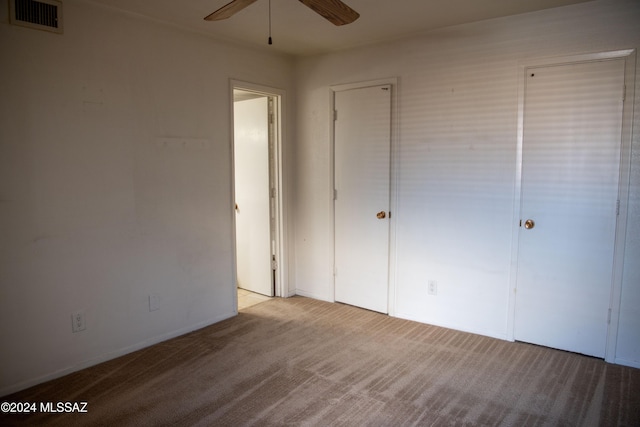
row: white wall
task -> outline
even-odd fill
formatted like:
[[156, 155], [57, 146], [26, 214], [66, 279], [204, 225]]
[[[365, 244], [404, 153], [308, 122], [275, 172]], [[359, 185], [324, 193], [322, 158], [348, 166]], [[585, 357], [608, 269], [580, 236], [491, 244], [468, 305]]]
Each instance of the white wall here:
[[[7, 0], [0, 1], [0, 94], [0, 378], [1, 395], [235, 315], [235, 284], [233, 280], [230, 129], [230, 78], [281, 88], [292, 93], [293, 67], [292, 58], [214, 41], [206, 37], [78, 1], [64, 1], [64, 35], [59, 35], [7, 25]], [[71, 334], [71, 312], [86, 309], [87, 331]], [[148, 295], [159, 295], [160, 310], [149, 312]]]
[[[394, 216], [397, 227], [394, 314], [401, 317], [507, 339], [507, 329], [512, 235], [516, 230], [513, 223], [519, 62], [534, 58], [640, 47], [640, 3], [633, 1], [602, 1], [447, 28], [409, 39], [298, 60], [297, 65], [297, 124], [295, 212], [296, 222], [296, 292], [326, 300], [333, 299], [330, 163], [330, 85], [398, 76], [398, 157], [397, 206]], [[633, 161], [621, 310], [616, 362], [640, 367], [640, 262], [640, 131], [633, 135]], [[429, 279], [438, 280], [438, 296], [428, 296], [426, 287]], [[634, 128], [640, 130], [640, 110], [636, 97]]]

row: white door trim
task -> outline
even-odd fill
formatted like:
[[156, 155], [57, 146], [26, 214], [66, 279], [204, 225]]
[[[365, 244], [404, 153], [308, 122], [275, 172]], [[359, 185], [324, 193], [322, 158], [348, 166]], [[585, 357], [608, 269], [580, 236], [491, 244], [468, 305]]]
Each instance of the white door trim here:
[[234, 199], [235, 189], [235, 177], [233, 153], [234, 141], [233, 125], [234, 121], [233, 105], [234, 101], [234, 89], [248, 91], [275, 98], [276, 102], [274, 106], [275, 114], [274, 163], [275, 176], [273, 177], [275, 188], [275, 215], [276, 221], [275, 232], [277, 267], [275, 277], [276, 281], [275, 296], [284, 297], [290, 296], [288, 271], [289, 267], [287, 238], [288, 234], [287, 227], [287, 212], [285, 208], [287, 202], [286, 197], [285, 181], [283, 177], [285, 167], [283, 149], [285, 142], [286, 121], [284, 112], [286, 111], [286, 94], [284, 90], [262, 85], [231, 79], [229, 87], [230, 129], [231, 181], [231, 206], [232, 227], [233, 277], [232, 284], [236, 301], [235, 305], [237, 308], [237, 294], [235, 290], [237, 278], [237, 267], [236, 252]]
[[[335, 92], [384, 85], [391, 85], [391, 139], [390, 144], [391, 148], [390, 165], [390, 199], [389, 203], [390, 215], [389, 242], [388, 312], [388, 316], [395, 316], [396, 310], [396, 295], [397, 253], [396, 249], [397, 239], [396, 227], [398, 216], [397, 208], [398, 162], [399, 158], [398, 147], [399, 136], [398, 129], [398, 101], [399, 79], [395, 77], [385, 78], [360, 82], [333, 85], [329, 86], [330, 92], [329, 115], [330, 119], [330, 182], [328, 193], [330, 209], [329, 213], [333, 255], [333, 271], [335, 272], [335, 220], [334, 216], [335, 208], [334, 192], [335, 186], [335, 124], [333, 117], [335, 106]], [[332, 300], [335, 301], [335, 274]]]
[[617, 334], [619, 322], [620, 303], [628, 205], [630, 178], [632, 130], [636, 53], [635, 49], [544, 58], [523, 61], [519, 64], [518, 87], [517, 143], [516, 160], [516, 173], [514, 189], [514, 205], [512, 221], [512, 235], [508, 316], [507, 321], [507, 340], [515, 341], [514, 329], [515, 319], [515, 297], [517, 282], [517, 274], [520, 220], [524, 127], [525, 76], [530, 67], [551, 66], [619, 59], [625, 59], [625, 74], [626, 94], [623, 106], [623, 121], [622, 126], [619, 186], [618, 190], [619, 210], [616, 227], [610, 306], [611, 313], [607, 336], [605, 360], [611, 363], [616, 363]]

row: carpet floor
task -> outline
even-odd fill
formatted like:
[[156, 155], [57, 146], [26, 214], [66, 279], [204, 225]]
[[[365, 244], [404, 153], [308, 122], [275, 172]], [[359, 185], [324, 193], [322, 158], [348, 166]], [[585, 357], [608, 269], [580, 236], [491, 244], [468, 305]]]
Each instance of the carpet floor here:
[[284, 299], [276, 298], [243, 310], [236, 317], [0, 399], [4, 402], [87, 402], [86, 413], [0, 414], [0, 425], [183, 426], [490, 426], [640, 426], [640, 371], [580, 355], [522, 343], [514, 343], [395, 318], [349, 306], [299, 297]]

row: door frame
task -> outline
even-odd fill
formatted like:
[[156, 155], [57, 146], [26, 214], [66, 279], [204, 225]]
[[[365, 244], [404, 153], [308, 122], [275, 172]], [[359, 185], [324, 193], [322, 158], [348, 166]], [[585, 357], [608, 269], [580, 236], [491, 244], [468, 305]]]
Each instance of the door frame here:
[[286, 255], [288, 252], [285, 202], [284, 178], [284, 158], [283, 149], [285, 141], [285, 132], [286, 126], [285, 116], [286, 94], [284, 90], [234, 79], [230, 79], [229, 90], [230, 125], [230, 154], [231, 176], [231, 201], [230, 205], [232, 221], [232, 250], [233, 268], [232, 275], [233, 297], [235, 301], [235, 309], [237, 313], [237, 268], [236, 239], [235, 196], [234, 129], [234, 90], [239, 90], [251, 92], [274, 99], [274, 124], [273, 153], [269, 150], [274, 164], [270, 168], [275, 191], [272, 195], [274, 202], [275, 231], [274, 229], [275, 250], [277, 266], [275, 270], [275, 297], [289, 297], [289, 289], [288, 273], [289, 263]]
[[550, 57], [521, 61], [518, 67], [518, 105], [517, 128], [516, 171], [514, 190], [514, 204], [512, 222], [512, 235], [509, 298], [507, 324], [507, 339], [515, 342], [515, 302], [517, 282], [517, 273], [521, 211], [522, 173], [524, 132], [524, 112], [526, 76], [529, 68], [545, 66], [556, 66], [619, 59], [625, 59], [624, 79], [625, 83], [622, 119], [621, 146], [619, 170], [618, 193], [619, 212], [616, 223], [612, 280], [609, 306], [610, 310], [605, 353], [605, 361], [615, 363], [621, 299], [622, 281], [630, 180], [632, 130], [636, 53], [635, 49]]
[[332, 296], [332, 301], [335, 302], [335, 274], [336, 270], [335, 255], [335, 179], [335, 122], [334, 118], [335, 104], [335, 92], [385, 85], [391, 85], [391, 103], [390, 112], [391, 116], [390, 149], [390, 165], [389, 236], [388, 295], [388, 316], [395, 316], [396, 308], [396, 277], [397, 273], [396, 226], [398, 218], [397, 201], [398, 195], [397, 186], [399, 169], [397, 164], [399, 159], [398, 146], [398, 104], [397, 100], [399, 88], [399, 79], [395, 77], [384, 78], [359, 82], [333, 85], [329, 86], [329, 99], [330, 145], [329, 149], [330, 163], [328, 197], [330, 210], [328, 214], [330, 221], [332, 257], [332, 275], [333, 279]]

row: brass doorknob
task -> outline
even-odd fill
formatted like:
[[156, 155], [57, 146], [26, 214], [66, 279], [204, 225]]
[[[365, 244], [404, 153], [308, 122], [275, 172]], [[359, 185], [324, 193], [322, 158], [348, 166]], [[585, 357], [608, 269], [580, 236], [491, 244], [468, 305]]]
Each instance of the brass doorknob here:
[[535, 227], [535, 222], [533, 220], [529, 219], [525, 221], [524, 225], [526, 229], [531, 229]]
[[386, 213], [385, 211], [381, 211], [379, 212], [378, 212], [376, 216], [377, 216], [378, 219], [384, 219], [386, 217]]

